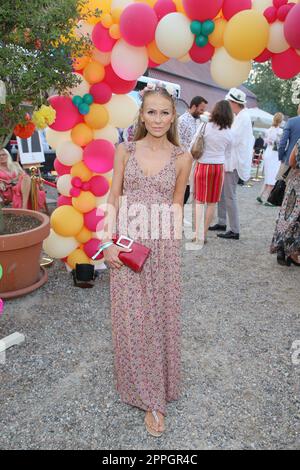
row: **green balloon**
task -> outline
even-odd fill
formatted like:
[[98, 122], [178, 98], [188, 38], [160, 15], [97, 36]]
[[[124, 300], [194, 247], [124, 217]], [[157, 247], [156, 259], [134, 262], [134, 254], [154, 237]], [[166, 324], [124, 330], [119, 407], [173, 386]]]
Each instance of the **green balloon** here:
[[85, 94], [83, 97], [83, 102], [89, 105], [91, 105], [92, 104], [94, 100], [92, 95], [90, 94]]
[[89, 105], [83, 102], [83, 103], [80, 104], [78, 110], [79, 108], [79, 113], [83, 115], [85, 115], [89, 113], [90, 109]]
[[206, 20], [202, 25], [202, 33], [204, 36], [208, 36], [208, 35], [212, 34], [215, 28], [215, 23], [211, 20]]
[[0, 266], [0, 281], [3, 275], [3, 269], [1, 263]]
[[202, 30], [202, 23], [196, 20], [195, 20], [191, 22], [190, 27], [191, 32], [197, 36], [199, 36], [201, 34]]
[[196, 42], [195, 40], [197, 46], [200, 47], [205, 47], [208, 43], [208, 38], [207, 36], [199, 35], [198, 37], [197, 35]]
[[82, 102], [83, 101], [81, 97], [78, 95], [77, 95], [73, 97], [72, 101], [75, 106], [79, 107], [79, 106]]

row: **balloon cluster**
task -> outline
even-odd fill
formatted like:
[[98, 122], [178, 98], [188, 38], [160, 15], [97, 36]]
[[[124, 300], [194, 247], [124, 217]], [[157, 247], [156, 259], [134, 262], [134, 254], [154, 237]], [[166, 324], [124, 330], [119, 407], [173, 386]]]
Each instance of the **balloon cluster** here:
[[128, 93], [134, 89], [138, 78], [150, 67], [155, 67], [173, 58], [183, 62], [191, 60], [201, 64], [210, 61], [211, 73], [215, 82], [225, 88], [237, 87], [247, 79], [251, 69], [253, 60], [260, 62], [271, 59], [274, 73], [282, 78], [291, 78], [300, 72], [300, 5], [287, 0], [88, 0], [85, 4], [80, 3], [79, 14], [84, 15], [74, 30], [74, 35], [90, 37], [92, 45], [91, 50], [84, 56], [72, 58], [74, 74], [78, 79], [78, 85], [67, 91], [66, 96], [53, 96], [48, 101], [56, 113], [56, 119], [47, 131], [48, 143], [56, 150], [57, 156], [54, 165], [59, 176], [57, 186], [60, 194], [57, 207], [51, 218], [52, 232], [43, 246], [50, 256], [66, 259], [71, 268], [77, 263], [91, 263], [91, 247], [98, 245], [104, 213], [99, 207], [105, 202], [108, 194], [114, 158], [114, 146], [118, 141], [118, 128], [127, 128], [134, 122], [139, 108]]

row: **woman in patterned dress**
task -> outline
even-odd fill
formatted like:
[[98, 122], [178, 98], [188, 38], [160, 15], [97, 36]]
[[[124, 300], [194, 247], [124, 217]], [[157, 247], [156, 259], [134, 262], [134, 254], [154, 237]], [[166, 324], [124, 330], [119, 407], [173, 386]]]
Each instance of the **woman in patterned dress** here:
[[299, 139], [291, 154], [289, 164], [291, 168], [289, 175], [287, 186], [282, 206], [278, 218], [270, 249], [271, 253], [277, 253], [277, 260], [279, 264], [288, 266], [292, 263], [300, 267], [298, 256], [300, 255], [300, 139]]
[[[192, 162], [191, 155], [178, 147], [176, 110], [174, 100], [164, 88], [157, 88], [144, 94], [138, 121], [135, 141], [119, 145], [116, 152], [112, 186], [108, 200], [108, 207], [115, 209], [118, 233], [133, 238], [151, 249], [150, 255], [143, 266], [142, 272], [137, 273], [122, 264], [118, 256], [122, 249], [113, 244], [103, 251], [105, 261], [111, 268], [111, 299], [112, 329], [117, 389], [123, 402], [139, 408], [145, 411], [145, 423], [147, 431], [158, 438], [165, 429], [164, 419], [167, 402], [178, 399], [180, 394], [180, 307], [181, 301], [180, 288], [181, 244], [180, 239], [182, 232], [181, 228], [183, 200]], [[170, 234], [166, 236], [166, 224], [152, 215], [158, 210], [173, 209], [178, 216], [170, 217]], [[108, 214], [105, 224], [105, 232], [111, 235], [103, 241], [111, 239], [113, 233], [114, 217]], [[121, 212], [125, 206], [129, 224], [121, 227]], [[175, 217], [180, 227], [177, 233], [174, 221]], [[120, 196], [123, 204], [119, 205]]]

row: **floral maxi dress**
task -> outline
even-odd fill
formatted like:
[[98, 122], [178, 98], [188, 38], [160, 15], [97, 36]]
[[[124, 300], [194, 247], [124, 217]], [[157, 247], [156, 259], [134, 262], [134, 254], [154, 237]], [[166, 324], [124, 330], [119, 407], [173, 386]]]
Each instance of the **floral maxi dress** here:
[[[116, 383], [117, 389], [123, 402], [144, 410], [156, 410], [166, 415], [166, 402], [178, 399], [180, 391], [181, 362], [180, 347], [181, 275], [181, 242], [173, 238], [165, 239], [161, 236], [156, 239], [147, 238], [144, 234], [136, 239], [151, 249], [150, 255], [143, 267], [142, 272], [136, 273], [124, 265], [120, 270], [111, 269], [110, 281], [111, 293], [112, 332], [115, 360]], [[150, 220], [151, 207], [156, 204], [172, 205], [176, 179], [175, 163], [177, 156], [184, 152], [179, 148], [173, 147], [169, 163], [155, 176], [144, 176], [135, 155], [136, 147], [135, 142], [125, 144], [129, 155], [124, 177], [123, 195], [126, 196], [128, 209], [132, 204], [142, 204]], [[130, 235], [122, 231], [122, 235]]]

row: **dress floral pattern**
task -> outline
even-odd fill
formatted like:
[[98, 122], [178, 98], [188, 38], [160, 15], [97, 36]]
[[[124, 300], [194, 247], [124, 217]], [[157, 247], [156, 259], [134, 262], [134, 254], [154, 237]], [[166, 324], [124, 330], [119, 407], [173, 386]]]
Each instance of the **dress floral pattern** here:
[[[181, 279], [180, 271], [181, 261], [181, 240], [164, 239], [160, 236], [156, 239], [138, 237], [135, 238], [152, 250], [141, 273], [136, 273], [124, 266], [119, 270], [111, 269], [111, 297], [112, 331], [115, 359], [116, 386], [122, 400], [126, 403], [144, 410], [156, 410], [166, 415], [166, 402], [178, 399], [180, 394], [181, 368], [180, 343]], [[150, 219], [151, 205], [156, 204], [172, 205], [176, 179], [175, 163], [177, 156], [184, 152], [174, 145], [169, 163], [155, 176], [145, 176], [135, 156], [136, 142], [125, 143], [129, 156], [124, 177], [123, 195], [127, 197], [128, 208], [131, 204], [142, 204], [147, 210]], [[130, 235], [130, 233], [122, 231], [122, 235]]]

